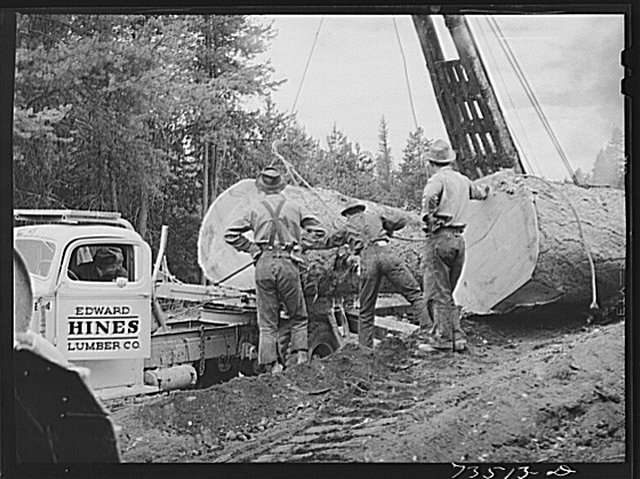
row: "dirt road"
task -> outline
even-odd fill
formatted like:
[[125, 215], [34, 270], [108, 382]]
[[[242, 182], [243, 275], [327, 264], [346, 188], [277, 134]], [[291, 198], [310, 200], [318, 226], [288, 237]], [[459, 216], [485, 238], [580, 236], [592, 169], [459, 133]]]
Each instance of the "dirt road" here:
[[418, 350], [419, 335], [385, 337], [372, 353], [361, 350], [354, 344], [348, 344], [330, 358], [295, 367], [275, 376], [243, 377], [203, 390], [180, 391], [120, 406], [112, 405], [112, 418], [119, 427], [122, 462], [394, 462], [447, 463], [622, 462], [625, 453], [624, 322], [586, 326], [583, 320], [564, 321], [556, 315], [542, 315], [511, 318], [465, 320], [464, 325], [472, 347], [465, 353], [423, 353]]

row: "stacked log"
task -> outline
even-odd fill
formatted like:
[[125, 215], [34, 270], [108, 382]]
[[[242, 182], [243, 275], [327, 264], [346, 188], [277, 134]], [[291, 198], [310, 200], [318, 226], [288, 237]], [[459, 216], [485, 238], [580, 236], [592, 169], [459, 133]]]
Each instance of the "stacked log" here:
[[[465, 267], [454, 296], [458, 304], [477, 314], [508, 311], [519, 306], [529, 306], [554, 302], [591, 304], [591, 271], [588, 250], [593, 260], [597, 281], [598, 301], [602, 302], [614, 296], [621, 288], [621, 275], [624, 270], [626, 245], [625, 200], [623, 191], [609, 188], [583, 188], [571, 184], [553, 183], [538, 178], [515, 175], [512, 171], [503, 171], [478, 180], [477, 184], [490, 184], [492, 193], [486, 201], [472, 201], [464, 214], [467, 225], [464, 235], [467, 247]], [[237, 183], [221, 194], [210, 207], [201, 226], [198, 244], [199, 263], [208, 278], [215, 283], [251, 262], [250, 255], [235, 251], [223, 239], [225, 228], [248, 208], [260, 195], [251, 178]], [[302, 276], [307, 296], [335, 298], [352, 295], [358, 291], [358, 279], [354, 271], [343, 264], [340, 248], [329, 250], [311, 250], [306, 253], [307, 264]], [[408, 220], [407, 226], [395, 234], [390, 245], [405, 261], [421, 283], [425, 238], [419, 212], [403, 210], [372, 202], [364, 201], [369, 211], [381, 214], [404, 215]], [[350, 198], [336, 191], [288, 185], [283, 194], [317, 216], [329, 232], [341, 227], [346, 220], [339, 214]], [[255, 289], [252, 266], [223, 283], [230, 286], [246, 290]], [[394, 292], [389, 284], [383, 283], [381, 292]]]

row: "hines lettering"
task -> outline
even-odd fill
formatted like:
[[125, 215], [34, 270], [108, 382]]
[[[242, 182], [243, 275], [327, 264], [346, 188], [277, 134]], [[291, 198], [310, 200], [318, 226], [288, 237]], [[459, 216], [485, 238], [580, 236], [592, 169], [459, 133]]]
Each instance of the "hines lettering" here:
[[121, 334], [135, 334], [139, 332], [140, 328], [140, 318], [126, 320], [119, 319], [109, 320], [69, 320], [68, 325], [68, 336], [72, 336], [93, 335], [98, 336], [103, 335], [105, 336]]

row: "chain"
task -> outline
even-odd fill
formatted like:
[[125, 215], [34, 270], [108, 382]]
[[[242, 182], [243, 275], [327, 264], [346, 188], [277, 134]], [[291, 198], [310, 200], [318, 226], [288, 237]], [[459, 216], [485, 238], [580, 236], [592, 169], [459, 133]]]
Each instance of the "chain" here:
[[203, 377], [205, 370], [205, 345], [204, 328], [202, 325], [199, 329], [200, 335], [200, 342], [199, 346], [200, 354], [200, 358], [198, 368], [198, 373], [199, 377]]

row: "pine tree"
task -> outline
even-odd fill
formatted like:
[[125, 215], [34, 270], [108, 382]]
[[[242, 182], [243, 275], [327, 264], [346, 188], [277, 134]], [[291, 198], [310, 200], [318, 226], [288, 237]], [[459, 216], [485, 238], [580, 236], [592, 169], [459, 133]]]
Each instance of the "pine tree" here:
[[428, 177], [426, 168], [425, 153], [431, 141], [425, 138], [423, 130], [419, 127], [416, 131], [411, 133], [407, 141], [407, 145], [403, 151], [403, 158], [400, 164], [400, 168], [396, 175], [397, 194], [402, 200], [401, 206], [414, 210], [419, 210], [421, 206], [422, 193]]
[[623, 133], [620, 128], [613, 127], [611, 138], [607, 145], [600, 150], [596, 158], [592, 172], [591, 181], [595, 184], [608, 185], [617, 188], [623, 188], [626, 164], [624, 150], [624, 138]]
[[245, 110], [244, 99], [254, 95], [266, 99], [277, 84], [270, 80], [271, 66], [254, 60], [265, 49], [272, 27], [259, 24], [254, 16], [136, 15], [33, 15], [19, 15], [16, 63], [16, 86], [14, 138], [14, 203], [16, 207], [49, 207], [120, 211], [152, 245], [157, 240], [162, 222], [170, 226], [168, 253], [178, 276], [188, 281], [200, 276], [195, 256], [198, 227], [203, 213], [203, 165], [205, 146], [218, 161], [217, 191], [221, 191], [239, 178], [233, 175], [253, 173], [270, 154], [269, 138], [275, 137], [284, 118], [267, 119], [264, 112]]
[[389, 145], [389, 132], [387, 123], [383, 115], [380, 122], [378, 138], [379, 138], [379, 147], [376, 162], [376, 173], [382, 185], [388, 188], [391, 182], [392, 162], [391, 149]]

